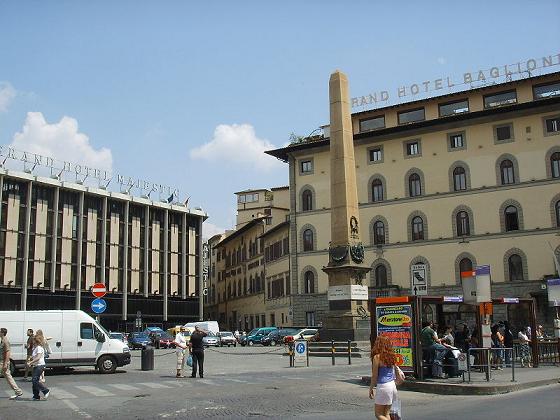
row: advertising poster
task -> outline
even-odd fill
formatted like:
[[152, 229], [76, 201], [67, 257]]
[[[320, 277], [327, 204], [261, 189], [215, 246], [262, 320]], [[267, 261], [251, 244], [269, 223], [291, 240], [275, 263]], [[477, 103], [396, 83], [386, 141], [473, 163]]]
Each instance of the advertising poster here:
[[412, 335], [412, 305], [392, 305], [390, 306], [376, 306], [377, 332], [377, 336], [387, 336], [391, 341], [395, 351], [399, 357], [397, 363], [403, 367], [413, 367], [413, 352], [412, 348], [413, 344]]

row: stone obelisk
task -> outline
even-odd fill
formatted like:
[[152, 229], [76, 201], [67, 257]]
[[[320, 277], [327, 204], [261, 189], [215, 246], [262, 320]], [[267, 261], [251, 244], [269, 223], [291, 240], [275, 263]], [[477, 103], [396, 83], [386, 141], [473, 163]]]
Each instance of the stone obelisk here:
[[329, 83], [330, 111], [330, 151], [331, 165], [330, 169], [331, 185], [331, 242], [329, 248], [329, 264], [322, 269], [329, 275], [329, 311], [326, 318], [325, 333], [321, 335], [328, 339], [369, 340], [369, 322], [360, 322], [361, 318], [358, 311], [363, 304], [367, 309], [367, 286], [363, 286], [362, 282], [370, 268], [363, 265], [364, 251], [360, 238], [360, 225], [356, 179], [356, 169], [347, 76], [338, 70], [331, 75]]

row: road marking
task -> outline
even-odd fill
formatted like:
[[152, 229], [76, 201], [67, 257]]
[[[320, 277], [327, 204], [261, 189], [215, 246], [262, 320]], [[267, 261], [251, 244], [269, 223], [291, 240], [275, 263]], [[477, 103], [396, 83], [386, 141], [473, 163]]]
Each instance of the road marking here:
[[140, 389], [138, 388], [130, 385], [124, 384], [110, 384], [109, 386], [116, 388], [120, 390], [129, 391], [135, 391]]
[[169, 385], [173, 388], [178, 387], [191, 386], [192, 384], [192, 382], [188, 380], [177, 380], [173, 381], [163, 381], [162, 383]]
[[170, 386], [164, 385], [160, 383], [156, 383], [148, 382], [146, 383], [138, 383], [138, 385], [142, 385], [147, 387], [150, 388], [156, 389], [169, 388], [173, 388]]
[[54, 398], [62, 400], [63, 399], [73, 399], [78, 398], [78, 397], [60, 388], [54, 387], [52, 387], [52, 395]]
[[114, 394], [106, 390], [91, 386], [76, 386], [76, 388], [89, 393], [95, 396], [102, 397], [106, 397], [113, 396]]
[[71, 409], [74, 411], [78, 414], [85, 418], [93, 418], [89, 414], [85, 412], [80, 410], [79, 407], [70, 401], [64, 399], [60, 400]]
[[244, 384], [248, 383], [248, 381], [242, 380], [231, 378], [225, 378], [225, 380], [226, 380], [239, 383], [244, 383]]

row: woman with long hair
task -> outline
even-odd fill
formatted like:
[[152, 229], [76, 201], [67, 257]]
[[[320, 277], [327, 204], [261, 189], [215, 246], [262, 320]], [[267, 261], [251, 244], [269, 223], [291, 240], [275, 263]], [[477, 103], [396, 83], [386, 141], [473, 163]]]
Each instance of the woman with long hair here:
[[397, 400], [397, 390], [395, 382], [396, 376], [395, 371], [397, 356], [388, 337], [382, 336], [378, 336], [375, 341], [371, 352], [372, 368], [371, 381], [369, 391], [369, 398], [375, 400], [375, 415], [378, 420], [390, 420], [390, 412], [392, 404]]
[[[43, 332], [40, 328], [36, 332], [35, 336], [38, 340], [44, 351], [44, 358], [47, 360], [51, 353], [51, 349], [50, 346], [48, 342], [52, 337], [45, 337]], [[40, 377], [40, 381], [41, 383], [45, 383], [45, 373], [44, 368], [43, 370]]]

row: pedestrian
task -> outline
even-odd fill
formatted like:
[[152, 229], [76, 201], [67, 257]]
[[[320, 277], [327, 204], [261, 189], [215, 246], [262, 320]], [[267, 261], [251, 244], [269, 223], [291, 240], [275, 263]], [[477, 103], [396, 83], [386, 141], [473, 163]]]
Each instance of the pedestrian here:
[[378, 336], [375, 341], [370, 356], [372, 363], [372, 369], [371, 380], [369, 390], [369, 398], [375, 400], [375, 417], [379, 420], [391, 420], [390, 416], [391, 406], [397, 402], [398, 394], [395, 382], [397, 378], [402, 378], [404, 376], [400, 370], [396, 365], [397, 356], [394, 351], [390, 339], [384, 336]]
[[189, 346], [193, 361], [192, 368], [192, 372], [191, 377], [196, 378], [197, 366], [198, 366], [199, 377], [203, 379], [204, 368], [203, 370], [204, 360], [204, 354], [203, 337], [207, 336], [207, 331], [203, 330], [199, 326], [195, 326], [195, 331], [191, 335]]
[[181, 327], [177, 333], [174, 342], [176, 347], [177, 363], [177, 367], [176, 378], [183, 378], [187, 377], [183, 375], [183, 371], [184, 367], [186, 350], [188, 347], [186, 339], [183, 333], [187, 331], [185, 327]]
[[493, 355], [494, 369], [502, 370], [503, 359], [504, 359], [503, 355], [504, 339], [502, 335], [499, 330], [499, 324], [494, 324], [491, 328], [491, 344]]
[[[27, 355], [27, 359], [26, 362], [30, 361], [32, 356], [33, 346], [34, 334], [33, 329], [28, 329], [27, 332], [27, 341], [25, 345]], [[29, 375], [32, 371], [32, 369], [26, 363], [23, 380], [29, 380]]]
[[11, 352], [10, 343], [7, 337], [7, 328], [0, 328], [0, 365], [2, 373], [6, 380], [9, 385], [15, 393], [10, 399], [17, 399], [23, 395], [23, 391], [18, 387], [13, 378], [11, 374], [10, 369]]
[[240, 334], [238, 330], [235, 330], [234, 335], [235, 338], [238, 343], [239, 341]]
[[[32, 381], [33, 401], [40, 401], [40, 392], [42, 392], [45, 400], [49, 397], [50, 391], [41, 379], [45, 368], [45, 350], [43, 346], [44, 343], [42, 337], [36, 334], [34, 338], [34, 345], [32, 354], [32, 358], [27, 364], [33, 367]], [[40, 329], [36, 332], [39, 333]]]
[[503, 329], [503, 333], [505, 352], [505, 362], [506, 366], [510, 366], [512, 362], [513, 346], [514, 345], [513, 341], [514, 337], [510, 327], [509, 321], [503, 321], [504, 328]]
[[444, 341], [451, 346], [454, 346], [455, 339], [452, 332], [453, 330], [454, 329], [450, 326], [447, 326], [445, 329], [444, 338], [443, 336], [442, 341]]
[[[48, 341], [52, 339], [52, 337], [45, 337], [43, 332], [40, 328], [36, 332], [35, 337], [38, 337], [40, 341], [45, 353], [44, 357], [45, 359], [45, 363], [50, 356], [52, 352]], [[41, 375], [40, 382], [45, 383], [45, 371], [44, 369]]]
[[535, 334], [536, 332], [536, 337], [539, 341], [540, 340], [545, 338], [545, 335], [544, 330], [542, 325], [538, 325]]
[[518, 337], [520, 345], [521, 368], [527, 366], [530, 368], [532, 367], [531, 357], [531, 353], [529, 345], [530, 341], [528, 327], [526, 327], [518, 332]]

